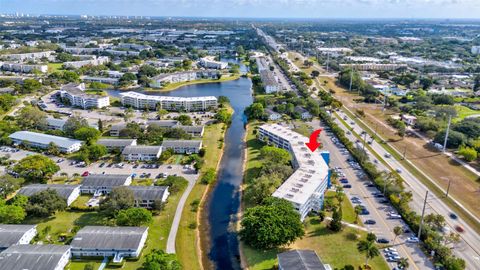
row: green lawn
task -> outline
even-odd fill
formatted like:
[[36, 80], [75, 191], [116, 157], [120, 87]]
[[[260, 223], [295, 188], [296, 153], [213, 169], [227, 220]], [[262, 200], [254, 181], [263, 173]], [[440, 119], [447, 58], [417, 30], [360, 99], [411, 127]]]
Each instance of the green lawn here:
[[456, 122], [460, 121], [469, 116], [474, 115], [480, 115], [480, 110], [474, 110], [464, 106], [460, 105], [455, 105], [455, 108], [457, 112], [457, 117], [452, 121]]
[[[341, 268], [348, 264], [352, 265], [356, 268], [365, 262], [365, 256], [359, 253], [356, 246], [359, 238], [365, 238], [366, 232], [361, 231], [350, 228], [346, 228], [342, 231], [337, 233], [332, 232], [327, 229], [325, 223], [320, 223], [317, 217], [308, 217], [305, 222], [305, 236], [290, 246], [293, 249], [314, 249], [324, 263], [330, 264], [332, 268]], [[271, 269], [277, 263], [276, 258], [277, 253], [283, 250], [259, 251], [246, 247], [243, 250], [247, 258], [250, 270], [262, 270]], [[375, 259], [368, 261], [374, 270], [385, 270], [390, 269], [382, 257], [376, 257]]]
[[306, 123], [299, 120], [296, 120], [294, 123], [295, 127], [293, 130], [307, 137], [311, 137], [310, 136], [313, 130], [310, 125], [306, 124]]
[[[342, 202], [342, 220], [348, 223], [355, 223], [356, 217], [354, 210], [354, 208], [348, 198], [345, 198]], [[335, 197], [335, 191], [326, 191], [325, 197], [332, 197], [335, 204], [339, 204], [336, 198]], [[358, 224], [361, 225], [361, 223]]]
[[62, 68], [63, 63], [49, 63], [47, 64], [48, 68], [48, 72], [50, 73], [54, 73], [53, 72], [63, 69]]
[[257, 122], [253, 122], [248, 124], [246, 141], [247, 149], [246, 164], [244, 176], [244, 183], [250, 183], [253, 179], [258, 173], [262, 165], [259, 159], [260, 150], [264, 145], [264, 143], [256, 139], [256, 134], [254, 134], [254, 130], [261, 124]]

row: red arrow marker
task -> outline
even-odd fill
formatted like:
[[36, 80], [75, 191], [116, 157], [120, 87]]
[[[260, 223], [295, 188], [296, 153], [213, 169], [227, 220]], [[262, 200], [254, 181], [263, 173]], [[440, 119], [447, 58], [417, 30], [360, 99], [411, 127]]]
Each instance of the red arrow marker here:
[[319, 130], [315, 130], [310, 136], [310, 141], [307, 143], [305, 143], [309, 149], [313, 152], [322, 144], [318, 142], [317, 139], [320, 134], [322, 130], [323, 129], [317, 129]]

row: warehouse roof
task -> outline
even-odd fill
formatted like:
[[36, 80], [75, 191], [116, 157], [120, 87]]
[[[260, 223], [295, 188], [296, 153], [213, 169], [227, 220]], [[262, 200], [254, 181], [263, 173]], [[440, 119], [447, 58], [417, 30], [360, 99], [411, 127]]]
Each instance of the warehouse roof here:
[[279, 267], [282, 269], [310, 270], [325, 270], [327, 269], [324, 265], [320, 260], [314, 250], [293, 250], [278, 254]]
[[59, 263], [62, 257], [70, 248], [70, 246], [64, 245], [16, 245], [12, 246], [0, 253], [0, 269], [17, 270], [32, 270], [55, 269]]
[[80, 185], [57, 184], [32, 184], [23, 187], [19, 190], [18, 194], [19, 194], [27, 196], [31, 196], [39, 192], [49, 189], [54, 190], [63, 198], [68, 199], [71, 194], [72, 194], [74, 190], [80, 187]]
[[83, 186], [93, 186], [110, 187], [126, 185], [127, 179], [132, 176], [128, 174], [92, 174], [83, 178], [82, 185]]
[[36, 225], [24, 225], [0, 224], [0, 248], [6, 248], [16, 244], [18, 244], [19, 240], [22, 238], [25, 233], [32, 229], [36, 227]]
[[11, 139], [30, 142], [35, 143], [47, 145], [51, 143], [55, 144], [61, 148], [69, 148], [74, 145], [83, 142], [81, 141], [72, 139], [64, 137], [56, 136], [45, 134], [27, 131], [19, 131], [9, 135]]
[[91, 249], [114, 250], [136, 250], [141, 243], [142, 237], [145, 232], [148, 231], [148, 227], [119, 227], [97, 226], [86, 226], [79, 231], [72, 240], [71, 245], [72, 249]]

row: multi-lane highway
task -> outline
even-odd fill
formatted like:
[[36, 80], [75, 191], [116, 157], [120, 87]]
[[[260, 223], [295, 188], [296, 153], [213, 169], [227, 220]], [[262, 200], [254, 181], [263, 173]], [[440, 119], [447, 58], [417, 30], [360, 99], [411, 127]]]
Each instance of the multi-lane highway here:
[[[407, 243], [407, 238], [411, 236], [411, 233], [406, 233], [396, 238], [394, 243], [395, 236], [393, 232], [394, 227], [399, 226], [403, 228], [408, 228], [406, 224], [400, 219], [391, 219], [389, 213], [395, 212], [393, 208], [387, 204], [381, 202], [385, 198], [375, 198], [374, 193], [381, 192], [374, 187], [367, 186], [370, 182], [365, 180], [364, 173], [346, 160], [352, 158], [346, 149], [340, 143], [336, 143], [335, 137], [328, 132], [322, 132], [320, 138], [324, 149], [330, 151], [331, 161], [331, 167], [338, 167], [352, 187], [343, 189], [347, 196], [352, 202], [365, 206], [369, 213], [368, 215], [361, 215], [362, 222], [369, 220], [373, 220], [377, 223], [372, 225], [365, 224], [365, 227], [370, 231], [376, 234], [378, 238], [384, 238], [390, 241], [390, 243], [398, 252], [400, 257], [408, 258], [410, 266], [409, 269], [414, 269], [418, 270], [427, 269], [434, 269], [431, 263], [422, 252], [416, 243]], [[315, 129], [320, 128], [326, 128], [318, 121], [308, 123]], [[388, 262], [392, 269], [397, 266], [395, 262]], [[355, 197], [360, 200], [352, 200]]]
[[[467, 264], [467, 269], [480, 269], [480, 236], [465, 222], [458, 218], [453, 220], [450, 216], [453, 212], [443, 201], [430, 192], [427, 198], [426, 214], [431, 213], [439, 214], [445, 217], [447, 225], [450, 231], [455, 232], [460, 225], [465, 231], [460, 233], [461, 239], [460, 243], [456, 244], [453, 250], [456, 255], [464, 259]], [[413, 196], [411, 206], [417, 213], [421, 213], [426, 192], [428, 188], [412, 174], [397, 160], [393, 157], [386, 158], [389, 154], [380, 143], [374, 141], [368, 146], [376, 153], [387, 163], [390, 168], [397, 170], [407, 185], [407, 190], [412, 191]], [[343, 128], [346, 132], [350, 130], [352, 134], [347, 135], [353, 141], [357, 140], [353, 133], [359, 135], [364, 131], [361, 127], [354, 123], [356, 119], [352, 119], [340, 111], [336, 116], [336, 121], [339, 126]], [[368, 151], [372, 160], [378, 159]], [[366, 139], [371, 142], [370, 134]], [[344, 121], [340, 121], [340, 118], [345, 119]]]

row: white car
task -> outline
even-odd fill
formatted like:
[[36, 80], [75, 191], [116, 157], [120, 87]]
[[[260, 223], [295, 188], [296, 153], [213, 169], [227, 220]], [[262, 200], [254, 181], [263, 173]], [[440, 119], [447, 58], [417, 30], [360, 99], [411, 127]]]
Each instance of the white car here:
[[397, 249], [396, 248], [392, 248], [390, 247], [383, 250], [386, 252], [397, 252]]
[[416, 237], [412, 237], [414, 236], [410, 237], [406, 240], [406, 241], [410, 243], [418, 243], [419, 241], [420, 240]]

